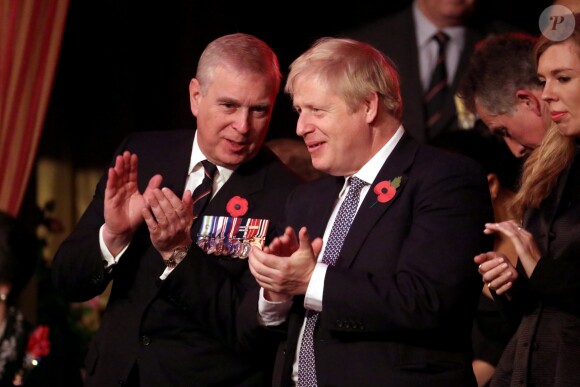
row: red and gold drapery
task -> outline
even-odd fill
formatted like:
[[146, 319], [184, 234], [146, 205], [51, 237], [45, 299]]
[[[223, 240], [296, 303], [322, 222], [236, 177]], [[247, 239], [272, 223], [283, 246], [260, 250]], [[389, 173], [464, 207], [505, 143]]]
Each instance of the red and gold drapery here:
[[16, 216], [19, 211], [32, 169], [50, 96], [64, 29], [69, 0], [0, 0], [0, 209]]

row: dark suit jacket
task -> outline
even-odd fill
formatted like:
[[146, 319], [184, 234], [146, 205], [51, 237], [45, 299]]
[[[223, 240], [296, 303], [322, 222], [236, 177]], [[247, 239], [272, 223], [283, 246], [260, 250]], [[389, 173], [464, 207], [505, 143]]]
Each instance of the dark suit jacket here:
[[370, 43], [376, 48], [380, 50], [392, 60], [399, 71], [401, 82], [401, 91], [403, 103], [403, 123], [407, 131], [418, 140], [422, 142], [428, 142], [443, 132], [458, 129], [457, 113], [454, 96], [458, 88], [461, 76], [467, 68], [475, 44], [480, 40], [491, 34], [514, 31], [513, 27], [497, 22], [481, 25], [470, 24], [466, 26], [465, 44], [459, 60], [456, 75], [450, 85], [450, 89], [441, 112], [442, 116], [435, 126], [428, 132], [425, 123], [425, 114], [423, 106], [423, 99], [424, 91], [422, 86], [419, 65], [419, 59], [412, 6], [408, 6], [399, 12], [374, 20], [343, 32], [341, 35]]
[[[405, 134], [384, 164], [361, 205], [345, 240], [336, 265], [328, 268], [324, 284], [323, 305], [314, 334], [314, 341], [318, 386], [470, 386], [476, 383], [471, 366], [471, 326], [481, 287], [481, 280], [472, 257], [492, 248], [492, 238], [483, 234], [484, 223], [493, 220], [491, 200], [484, 171], [473, 160], [420, 144]], [[290, 195], [286, 213], [290, 223], [296, 229], [307, 225], [311, 238], [322, 237], [344, 179], [340, 177], [329, 177], [301, 186]], [[303, 297], [296, 297], [287, 321], [288, 331], [287, 339], [279, 348], [274, 377], [274, 385], [288, 386], [300, 328], [304, 318]], [[377, 183], [402, 176], [402, 183], [393, 199], [386, 203], [378, 203], [373, 188]]]
[[[117, 265], [109, 273], [104, 270], [99, 244], [98, 231], [104, 222], [103, 211], [106, 174], [99, 183], [92, 201], [76, 227], [57, 252], [53, 266], [55, 283], [71, 301], [85, 301], [101, 293], [113, 281], [110, 297], [100, 328], [87, 356], [87, 386], [112, 386], [126, 380], [133, 366], [137, 362], [141, 386], [258, 386], [263, 384], [263, 373], [270, 366], [258, 355], [269, 354], [263, 349], [255, 314], [245, 319], [236, 312], [247, 294], [257, 297], [258, 286], [249, 271], [246, 260], [207, 255], [194, 244], [188, 255], [164, 281], [158, 280], [165, 268], [160, 256], [152, 246], [146, 226], [141, 227]], [[271, 219], [268, 240], [278, 233], [275, 229], [282, 226], [283, 208], [287, 194], [300, 180], [268, 150], [264, 149], [251, 161], [239, 167], [211, 201], [203, 214], [227, 216], [226, 204], [231, 197], [238, 195], [248, 199], [249, 207], [245, 217]], [[194, 135], [194, 130], [140, 133], [129, 136], [119, 148], [117, 154], [126, 149], [139, 155], [138, 185], [142, 193], [152, 175], [159, 173], [164, 177], [163, 185], [172, 189], [178, 196], [182, 195], [187, 175]]]
[[531, 386], [580, 386], [580, 374], [577, 369], [580, 362], [580, 148], [578, 145], [575, 161], [571, 169], [567, 169], [562, 175], [552, 194], [536, 209], [530, 209], [526, 214], [525, 228], [532, 233], [542, 255], [529, 279], [518, 262], [519, 276], [511, 290], [512, 299], [506, 306], [504, 297], [497, 297], [499, 302], [506, 308], [505, 312], [516, 319], [522, 317], [517, 331], [505, 349], [491, 383], [492, 386], [526, 385]]

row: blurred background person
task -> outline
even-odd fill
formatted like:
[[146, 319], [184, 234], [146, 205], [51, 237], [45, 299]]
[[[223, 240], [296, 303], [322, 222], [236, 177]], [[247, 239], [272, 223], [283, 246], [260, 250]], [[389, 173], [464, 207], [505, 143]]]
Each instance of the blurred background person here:
[[508, 344], [499, 362], [491, 382], [491, 386], [523, 385], [546, 386], [580, 386], [578, 367], [580, 363], [580, 199], [580, 88], [580, 16], [575, 14], [575, 27], [570, 37], [559, 41], [540, 36], [535, 52], [538, 76], [544, 86], [542, 97], [547, 104], [554, 124], [548, 130], [540, 146], [531, 153], [524, 165], [521, 186], [514, 200], [516, 218], [524, 222], [508, 221], [486, 225], [486, 233], [502, 233], [511, 239], [519, 255], [516, 269], [502, 253], [492, 252], [477, 255], [474, 260], [479, 265], [479, 270], [498, 302], [510, 313], [522, 317], [516, 332]]
[[365, 23], [345, 31], [341, 35], [368, 42], [372, 44], [392, 59], [401, 75], [401, 91], [405, 106], [403, 114], [403, 125], [409, 133], [421, 142], [429, 142], [440, 133], [460, 128], [469, 129], [474, 126], [474, 117], [467, 112], [455, 96], [459, 81], [467, 65], [476, 42], [492, 34], [516, 30], [516, 28], [504, 22], [493, 20], [480, 21], [474, 18], [478, 0], [415, 0], [399, 12]]
[[[27, 386], [45, 386], [49, 385], [73, 387], [82, 386], [80, 368], [72, 352], [67, 352], [72, 337], [65, 337], [63, 326], [52, 322], [59, 322], [55, 316], [43, 317], [41, 323], [33, 322], [25, 316], [20, 307], [20, 296], [41, 264], [41, 252], [42, 244], [33, 231], [27, 228], [15, 218], [0, 210], [0, 386], [22, 385]], [[59, 323], [66, 324], [66, 320]]]
[[533, 54], [534, 45], [537, 41], [536, 37], [522, 33], [507, 33], [490, 37], [479, 42], [460, 83], [458, 93], [468, 110], [476, 114], [493, 134], [502, 138], [513, 154], [517, 157], [524, 157], [539, 145], [547, 128], [551, 122], [548, 105], [542, 99], [542, 86], [537, 77]]
[[309, 152], [305, 144], [302, 140], [295, 138], [278, 138], [266, 141], [265, 145], [269, 148], [293, 171], [306, 181], [314, 180], [325, 175], [323, 172], [319, 171], [313, 167]]
[[[433, 145], [453, 152], [462, 154], [475, 160], [482, 166], [487, 176], [488, 184], [492, 201], [495, 221], [499, 222], [515, 218], [511, 203], [515, 195], [517, 182], [520, 170], [520, 162], [510, 151], [499, 137], [493, 135], [486, 129], [482, 130], [457, 130], [443, 133], [433, 140]], [[473, 348], [473, 370], [479, 387], [487, 386], [503, 351], [507, 343], [515, 331], [517, 324], [507, 320], [494, 302], [488, 287], [484, 285], [482, 291], [473, 324], [472, 336]], [[517, 258], [517, 254], [511, 240], [502, 234], [496, 234], [494, 241], [494, 250], [502, 253], [515, 265]]]

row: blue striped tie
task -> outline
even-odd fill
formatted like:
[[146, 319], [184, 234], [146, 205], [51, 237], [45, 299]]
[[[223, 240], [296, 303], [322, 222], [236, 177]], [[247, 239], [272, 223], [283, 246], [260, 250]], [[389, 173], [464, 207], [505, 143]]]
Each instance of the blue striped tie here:
[[[349, 180], [349, 187], [347, 195], [340, 208], [332, 227], [322, 261], [330, 266], [335, 266], [344, 241], [355, 215], [357, 211], [361, 190], [367, 183], [356, 177], [351, 177]], [[307, 319], [300, 348], [298, 374], [298, 387], [315, 387], [317, 384], [313, 336], [314, 330], [318, 317], [318, 313], [307, 309], [306, 314]]]

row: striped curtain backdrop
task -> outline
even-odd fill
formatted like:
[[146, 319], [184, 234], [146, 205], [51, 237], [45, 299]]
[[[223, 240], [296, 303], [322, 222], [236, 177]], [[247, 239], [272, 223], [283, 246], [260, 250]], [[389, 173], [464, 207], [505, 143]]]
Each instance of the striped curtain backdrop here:
[[50, 96], [64, 29], [69, 0], [0, 0], [0, 209], [16, 216], [19, 211], [35, 159], [37, 149]]

